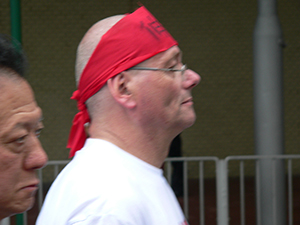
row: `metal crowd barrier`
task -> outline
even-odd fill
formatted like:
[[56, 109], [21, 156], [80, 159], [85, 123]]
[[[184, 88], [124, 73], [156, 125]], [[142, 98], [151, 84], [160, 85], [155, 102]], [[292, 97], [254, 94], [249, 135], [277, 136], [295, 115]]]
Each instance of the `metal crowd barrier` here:
[[[199, 177], [199, 207], [200, 221], [200, 225], [204, 225], [205, 223], [205, 208], [204, 204], [205, 200], [204, 187], [204, 162], [209, 161], [211, 161], [215, 163], [215, 167], [217, 170], [218, 160], [220, 160], [216, 157], [211, 157], [207, 156], [209, 157], [176, 157], [168, 158], [165, 160], [167, 168], [166, 167], [167, 172], [166, 177], [170, 184], [171, 180], [171, 172], [172, 174], [171, 162], [183, 162], [183, 212], [188, 219], [189, 215], [189, 211], [188, 184], [188, 163], [191, 162], [198, 162], [199, 166], [198, 179]], [[216, 184], [217, 182], [217, 175], [216, 177]]]
[[[219, 178], [218, 183], [219, 189], [217, 194], [218, 196], [218, 212], [217, 225], [229, 225], [229, 201], [228, 178], [229, 180], [228, 171], [228, 167], [230, 162], [235, 161], [240, 161], [240, 172], [239, 176], [240, 180], [240, 225], [246, 225], [245, 214], [245, 190], [244, 161], [254, 160], [255, 164], [255, 191], [259, 190], [261, 185], [260, 178], [260, 173], [259, 173], [262, 162], [262, 160], [272, 160], [271, 175], [271, 181], [274, 185], [276, 179], [275, 166], [275, 162], [279, 160], [287, 160], [287, 167], [286, 171], [287, 177], [287, 185], [288, 219], [288, 224], [293, 225], [293, 179], [292, 160], [300, 159], [300, 155], [266, 155], [262, 156], [254, 155], [248, 156], [228, 156], [223, 160], [219, 160], [218, 164], [219, 170], [217, 175]], [[266, 225], [261, 223], [261, 218], [266, 215], [261, 214], [262, 209], [260, 208], [261, 198], [260, 194], [256, 194], [256, 219], [257, 225]], [[274, 194], [276, 190], [276, 186], [272, 185], [272, 190], [269, 191], [272, 192], [273, 196], [272, 202], [268, 202], [273, 211], [272, 216], [273, 221], [272, 225], [276, 225], [278, 223], [275, 218], [276, 218], [276, 213], [281, 213], [276, 211], [275, 203], [276, 201], [276, 195]]]
[[[200, 225], [205, 225], [205, 195], [204, 190], [205, 176], [204, 163], [209, 161], [215, 164], [216, 197], [216, 208], [217, 212], [216, 225], [230, 225], [229, 214], [229, 187], [228, 183], [229, 179], [228, 167], [230, 162], [239, 161], [239, 167], [240, 213], [240, 225], [246, 225], [245, 214], [246, 209], [245, 204], [245, 161], [253, 161], [255, 165], [256, 174], [260, 166], [260, 160], [265, 159], [276, 160], [281, 159], [287, 161], [287, 171], [288, 187], [287, 191], [288, 201], [288, 217], [289, 225], [293, 225], [293, 177], [292, 160], [300, 159], [300, 155], [275, 155], [263, 156], [251, 155], [249, 156], [229, 156], [224, 159], [220, 159], [216, 157], [182, 157], [166, 158], [164, 167], [166, 179], [170, 182], [171, 180], [172, 167], [171, 162], [183, 162], [183, 210], [188, 219], [189, 211], [189, 195], [188, 191], [189, 189], [188, 182], [189, 178], [188, 173], [188, 167], [189, 163], [194, 162], [198, 163], [199, 197], [199, 205]], [[49, 161], [45, 167], [53, 166], [53, 181], [62, 169], [70, 160], [65, 160], [63, 161]], [[43, 203], [44, 196], [43, 177], [43, 169], [38, 171], [38, 175], [41, 182], [40, 183], [38, 194], [38, 206], [40, 210]], [[256, 215], [258, 219], [261, 217], [259, 208], [260, 196], [256, 196]], [[0, 225], [10, 225], [10, 219], [3, 219]], [[260, 184], [258, 176], [255, 176], [255, 188], [258, 189]], [[15, 224], [18, 225], [27, 225], [27, 213], [24, 213], [24, 219], [23, 224]], [[275, 179], [276, 175], [277, 174], [273, 173], [273, 179]], [[273, 167], [271, 171], [275, 171]]]
[[[66, 165], [71, 161], [69, 160], [57, 160], [55, 161], [48, 161], [46, 167], [52, 166], [54, 167], [53, 180], [53, 182], [55, 178], [56, 178], [60, 171], [59, 167], [63, 167]], [[40, 180], [38, 192], [38, 204], [39, 210], [41, 209], [44, 199], [43, 194], [44, 196], [44, 190], [43, 183], [44, 185], [43, 178], [43, 174], [42, 170], [44, 169], [40, 169], [39, 171], [38, 169], [38, 176]], [[28, 224], [23, 224], [26, 225]]]

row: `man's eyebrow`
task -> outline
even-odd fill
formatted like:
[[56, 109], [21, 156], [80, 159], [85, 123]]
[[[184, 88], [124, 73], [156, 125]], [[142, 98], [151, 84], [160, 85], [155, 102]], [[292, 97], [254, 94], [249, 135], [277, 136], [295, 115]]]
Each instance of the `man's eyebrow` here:
[[[11, 128], [14, 129], [15, 129], [19, 127], [27, 126], [32, 123], [30, 122], [20, 122], [16, 124]], [[41, 116], [38, 121], [39, 124], [41, 122], [45, 119], [43, 118], [45, 117]]]

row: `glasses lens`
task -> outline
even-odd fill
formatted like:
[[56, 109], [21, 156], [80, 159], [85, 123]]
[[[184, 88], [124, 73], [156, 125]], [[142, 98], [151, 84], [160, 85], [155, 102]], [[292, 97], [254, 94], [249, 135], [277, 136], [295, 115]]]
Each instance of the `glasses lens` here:
[[184, 76], [184, 74], [187, 69], [187, 65], [185, 64], [183, 65], [181, 71], [182, 69], [182, 76]]

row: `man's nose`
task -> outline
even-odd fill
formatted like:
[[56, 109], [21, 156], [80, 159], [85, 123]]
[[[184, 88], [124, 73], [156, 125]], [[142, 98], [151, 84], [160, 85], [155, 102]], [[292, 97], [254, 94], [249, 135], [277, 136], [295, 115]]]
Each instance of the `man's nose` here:
[[30, 142], [27, 147], [28, 148], [27, 150], [28, 154], [25, 160], [24, 165], [25, 169], [30, 170], [36, 170], [41, 168], [45, 166], [48, 160], [47, 154], [45, 152], [37, 136], [32, 136]]
[[185, 88], [191, 89], [196, 86], [198, 85], [201, 80], [201, 78], [199, 74], [194, 71], [190, 69], [188, 69], [185, 71], [184, 78], [184, 84]]

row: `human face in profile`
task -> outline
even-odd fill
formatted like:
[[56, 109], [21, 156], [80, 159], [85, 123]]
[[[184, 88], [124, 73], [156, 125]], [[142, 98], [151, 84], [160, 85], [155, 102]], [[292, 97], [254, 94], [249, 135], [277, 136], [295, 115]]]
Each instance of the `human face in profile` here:
[[47, 156], [42, 147], [38, 138], [43, 127], [42, 121], [42, 112], [35, 101], [32, 89], [24, 79], [19, 77], [9, 77], [0, 75], [0, 88], [1, 92], [0, 99], [0, 179], [0, 220], [14, 214], [23, 212], [29, 209], [33, 206], [39, 181], [36, 174], [36, 170], [43, 167], [47, 161]]
[[[194, 123], [196, 118], [193, 106], [193, 100], [191, 92], [194, 87], [200, 82], [200, 76], [195, 72], [189, 69], [182, 72], [161, 71], [142, 70], [138, 71], [142, 84], [138, 85], [140, 87], [138, 99], [139, 99], [140, 109], [145, 111], [142, 114], [146, 122], [148, 122], [148, 126], [153, 126], [160, 129], [171, 130], [178, 133], [190, 126]], [[182, 59], [182, 54], [178, 46], [174, 46], [167, 50], [158, 54], [142, 63], [136, 66], [139, 67], [156, 68], [175, 69], [179, 70], [183, 68]], [[146, 76], [140, 76], [142, 73]]]

